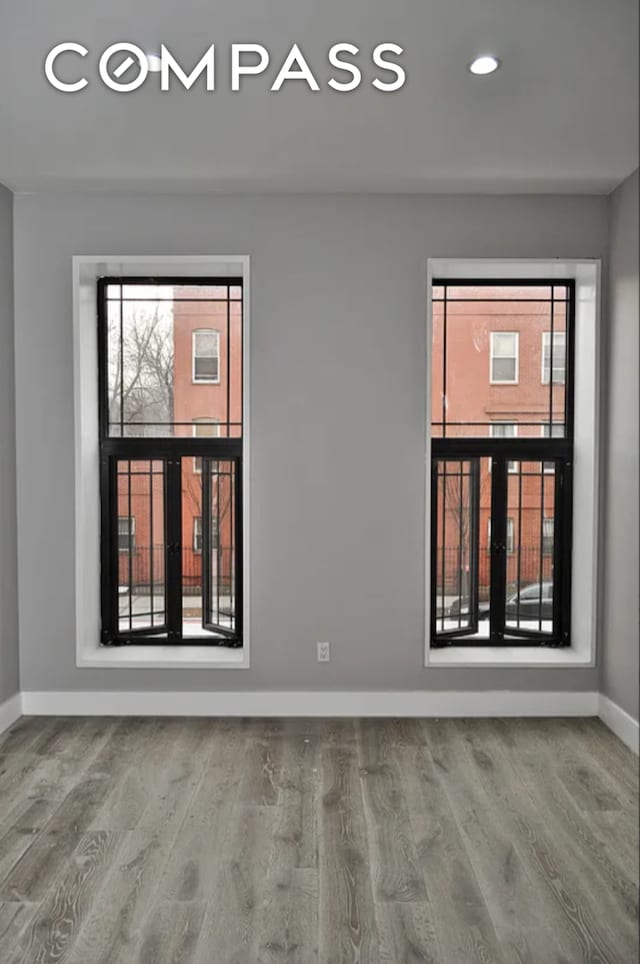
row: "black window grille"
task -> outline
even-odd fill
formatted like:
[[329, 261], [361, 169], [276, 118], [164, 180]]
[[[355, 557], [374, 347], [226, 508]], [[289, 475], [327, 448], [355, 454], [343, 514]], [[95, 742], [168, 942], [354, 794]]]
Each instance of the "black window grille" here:
[[569, 645], [570, 636], [573, 427], [573, 360], [575, 289], [573, 280], [496, 280], [458, 279], [433, 282], [432, 406], [431, 577], [431, 645]]
[[242, 646], [242, 281], [236, 278], [141, 278], [109, 277], [98, 280], [100, 462], [101, 466], [101, 555], [102, 643], [108, 645], [163, 643]]

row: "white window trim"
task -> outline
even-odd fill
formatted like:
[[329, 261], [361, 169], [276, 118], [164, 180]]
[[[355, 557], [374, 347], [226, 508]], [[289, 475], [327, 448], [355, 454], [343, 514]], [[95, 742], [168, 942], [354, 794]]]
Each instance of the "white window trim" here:
[[[74, 397], [75, 447], [75, 575], [76, 665], [80, 667], [114, 669], [123, 668], [176, 669], [204, 668], [223, 669], [244, 669], [250, 666], [251, 651], [250, 598], [250, 451], [251, 437], [250, 374], [250, 256], [197, 255], [193, 256], [73, 256]], [[243, 478], [242, 489], [243, 511], [243, 647], [239, 649], [181, 645], [106, 647], [100, 646], [100, 508], [97, 364], [96, 281], [100, 276], [119, 276], [128, 274], [154, 277], [223, 275], [243, 279]]]
[[[200, 328], [192, 330], [192, 384], [220, 384], [220, 330], [213, 328]], [[218, 374], [217, 378], [204, 378], [196, 377], [196, 341], [197, 335], [203, 333], [212, 333], [216, 336], [217, 366]]]
[[[541, 348], [541, 384], [546, 385], [550, 385], [552, 378], [551, 366], [550, 365], [549, 378], [545, 380], [545, 341], [548, 335], [550, 342], [551, 331], [542, 331]], [[554, 385], [565, 385], [566, 381], [566, 332], [562, 331], [556, 331], [553, 336], [564, 334], [565, 336], [565, 368], [563, 371], [563, 382], [553, 382]]]
[[[506, 331], [499, 330], [490, 332], [489, 382], [493, 385], [515, 385], [519, 384], [519, 332], [515, 331]], [[495, 335], [504, 335], [507, 334], [515, 336], [515, 354], [507, 356], [496, 356], [500, 358], [515, 358], [515, 378], [512, 380], [493, 379], [493, 371], [494, 351], [493, 347]]]
[[[574, 518], [587, 520], [584, 525], [574, 526], [572, 576], [572, 643], [569, 647], [554, 649], [527, 647], [469, 647], [459, 646], [434, 649], [430, 648], [431, 548], [430, 534], [431, 462], [431, 436], [427, 430], [425, 494], [426, 510], [425, 555], [425, 624], [424, 665], [430, 668], [471, 667], [534, 669], [546, 668], [571, 669], [596, 666], [596, 645], [600, 603], [601, 568], [599, 564], [600, 465], [601, 441], [600, 380], [603, 332], [601, 322], [601, 259], [464, 259], [432, 258], [427, 260], [427, 345], [432, 341], [432, 304], [430, 296], [433, 278], [453, 279], [468, 277], [489, 278], [574, 278], [576, 282], [575, 387], [574, 446], [582, 471], [574, 473]], [[427, 428], [431, 423], [431, 366], [427, 364], [425, 409]]]

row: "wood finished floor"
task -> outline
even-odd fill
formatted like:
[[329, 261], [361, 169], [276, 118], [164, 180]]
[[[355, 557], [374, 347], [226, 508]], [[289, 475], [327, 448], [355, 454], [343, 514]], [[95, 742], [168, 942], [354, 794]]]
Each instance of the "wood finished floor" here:
[[504, 964], [633, 964], [638, 958], [638, 791], [636, 758], [597, 720], [238, 720], [23, 718], [0, 738], [0, 963], [11, 964], [414, 964], [421, 962]]

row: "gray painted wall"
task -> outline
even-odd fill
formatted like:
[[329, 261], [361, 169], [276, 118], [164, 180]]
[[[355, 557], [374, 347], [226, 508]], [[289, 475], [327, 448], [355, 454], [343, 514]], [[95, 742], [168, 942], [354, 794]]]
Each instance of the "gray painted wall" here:
[[0, 703], [19, 691], [18, 608], [16, 510], [15, 417], [14, 387], [13, 263], [13, 194], [0, 184]]
[[[122, 197], [34, 195], [16, 199], [16, 332], [22, 684], [24, 690], [123, 689], [139, 690], [292, 689], [597, 689], [598, 670], [424, 669], [423, 665], [424, 578], [425, 272], [427, 257], [605, 257], [608, 231], [608, 199], [592, 197]], [[74, 487], [71, 256], [81, 254], [249, 254], [252, 258], [252, 453], [251, 480], [252, 666], [250, 670], [137, 670], [77, 669], [74, 660]], [[316, 664], [316, 640], [332, 641], [332, 663]]]
[[605, 533], [604, 640], [602, 667], [602, 691], [637, 720], [639, 715], [638, 685], [640, 634], [638, 606], [639, 596], [639, 550], [638, 539], [640, 494], [639, 489], [638, 441], [639, 437], [639, 303], [638, 170], [614, 192], [611, 198], [608, 393], [608, 446]]

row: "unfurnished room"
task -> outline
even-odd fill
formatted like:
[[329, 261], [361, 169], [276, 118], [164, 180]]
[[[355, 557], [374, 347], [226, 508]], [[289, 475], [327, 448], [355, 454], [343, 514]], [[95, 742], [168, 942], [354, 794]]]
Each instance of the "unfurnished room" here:
[[639, 8], [637, 0], [269, 0], [110, 0], [0, 0], [0, 964], [640, 964], [638, 790], [640, 608], [639, 523]]

